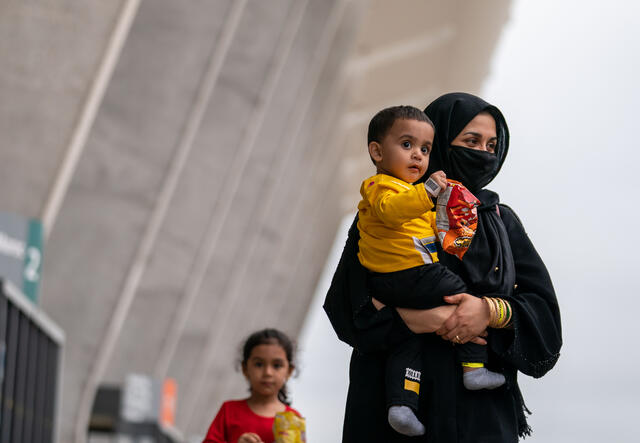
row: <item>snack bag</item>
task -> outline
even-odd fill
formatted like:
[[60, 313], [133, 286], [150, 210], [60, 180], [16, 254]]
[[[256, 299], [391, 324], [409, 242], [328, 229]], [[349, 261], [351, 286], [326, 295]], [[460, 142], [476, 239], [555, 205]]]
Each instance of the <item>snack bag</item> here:
[[471, 192], [459, 182], [452, 180], [447, 180], [448, 184], [447, 188], [438, 195], [436, 207], [436, 225], [440, 242], [444, 251], [454, 255], [461, 259], [469, 248], [477, 227], [477, 206], [481, 203]]
[[306, 428], [305, 419], [296, 415], [293, 411], [289, 411], [277, 413], [275, 417], [273, 428], [275, 443], [306, 443]]

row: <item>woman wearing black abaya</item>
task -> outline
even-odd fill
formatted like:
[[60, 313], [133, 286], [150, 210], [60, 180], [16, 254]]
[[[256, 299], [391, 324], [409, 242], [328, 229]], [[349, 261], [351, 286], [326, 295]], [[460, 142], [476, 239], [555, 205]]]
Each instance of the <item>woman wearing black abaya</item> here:
[[[366, 274], [357, 257], [358, 231], [354, 222], [326, 299], [324, 307], [339, 337], [354, 347], [350, 367], [350, 381], [343, 434], [343, 443], [435, 442], [470, 443], [511, 443], [530, 433], [525, 416], [526, 409], [517, 382], [517, 371], [539, 378], [554, 366], [561, 346], [561, 330], [559, 309], [550, 278], [515, 212], [499, 202], [498, 194], [483, 188], [498, 174], [507, 153], [510, 138], [506, 122], [497, 108], [470, 94], [454, 93], [441, 96], [424, 110], [434, 123], [436, 130], [427, 176], [441, 168], [450, 179], [459, 180], [480, 199], [478, 230], [463, 261], [439, 251], [440, 261], [463, 278], [471, 292], [507, 300], [514, 312], [510, 328], [500, 329], [489, 328], [490, 311], [486, 301], [468, 294], [459, 294], [446, 299], [451, 305], [423, 311], [384, 307], [371, 299], [366, 286]], [[399, 435], [388, 426], [384, 392], [384, 369], [387, 350], [413, 332], [422, 333], [423, 355], [428, 361], [422, 375], [419, 417], [428, 430], [424, 436], [410, 438]], [[489, 367], [506, 375], [508, 383], [494, 390], [469, 391], [463, 388], [460, 365], [456, 363], [453, 342], [466, 342], [486, 331], [488, 335]]]

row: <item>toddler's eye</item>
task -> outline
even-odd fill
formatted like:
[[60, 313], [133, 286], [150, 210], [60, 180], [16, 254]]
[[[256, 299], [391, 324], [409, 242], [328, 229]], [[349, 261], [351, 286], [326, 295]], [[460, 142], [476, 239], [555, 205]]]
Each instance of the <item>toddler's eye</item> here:
[[403, 143], [402, 141], [402, 146], [407, 149], [411, 147], [411, 143], [408, 141], [404, 141]]
[[430, 151], [428, 146], [424, 146], [422, 147], [421, 148], [421, 152], [426, 155], [429, 154]]

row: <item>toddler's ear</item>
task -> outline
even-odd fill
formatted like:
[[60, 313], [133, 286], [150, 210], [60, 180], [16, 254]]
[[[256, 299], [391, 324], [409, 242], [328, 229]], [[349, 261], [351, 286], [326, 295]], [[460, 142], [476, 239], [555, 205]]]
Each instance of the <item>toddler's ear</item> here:
[[372, 159], [376, 162], [378, 162], [382, 160], [382, 150], [381, 145], [377, 142], [373, 141], [369, 143], [368, 148], [369, 153]]

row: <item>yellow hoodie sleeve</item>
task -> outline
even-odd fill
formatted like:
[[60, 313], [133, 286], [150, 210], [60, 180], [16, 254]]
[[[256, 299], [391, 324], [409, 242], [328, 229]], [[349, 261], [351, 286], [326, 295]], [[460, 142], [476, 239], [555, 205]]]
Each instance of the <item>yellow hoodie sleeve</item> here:
[[397, 227], [408, 221], [418, 217], [432, 209], [433, 204], [422, 183], [415, 186], [396, 178], [380, 174], [364, 181], [361, 190], [362, 197], [369, 202], [373, 211], [384, 224], [391, 227]]

